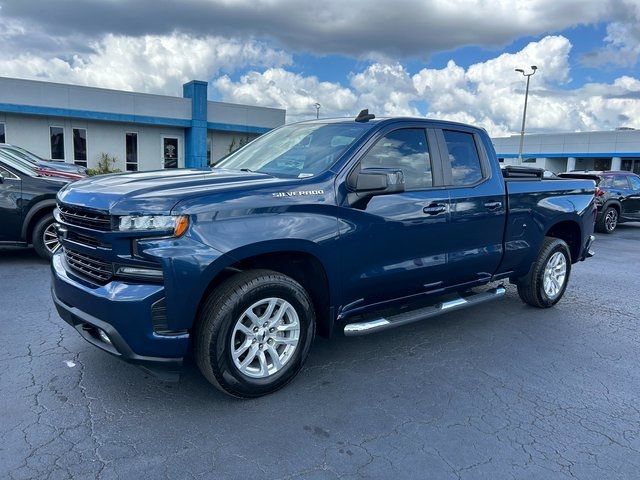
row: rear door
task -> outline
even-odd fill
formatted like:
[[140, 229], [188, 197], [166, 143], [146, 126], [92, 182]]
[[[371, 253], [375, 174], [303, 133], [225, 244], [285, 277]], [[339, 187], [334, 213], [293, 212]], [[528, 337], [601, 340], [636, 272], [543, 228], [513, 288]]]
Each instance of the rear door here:
[[22, 181], [18, 173], [14, 171], [8, 166], [4, 164], [0, 160], [0, 173], [3, 177], [0, 183], [0, 242], [13, 242], [20, 241], [22, 221], [21, 192], [22, 188]]
[[503, 241], [506, 215], [505, 185], [501, 175], [493, 171], [487, 151], [480, 135], [474, 130], [461, 127], [444, 128], [438, 131], [445, 183], [448, 188], [450, 203], [450, 216], [447, 236], [450, 242], [448, 246], [448, 268], [451, 273], [451, 280], [455, 285], [489, 279], [496, 271], [501, 261], [503, 252]]
[[628, 178], [630, 186], [630, 193], [627, 200], [627, 209], [629, 218], [636, 219], [640, 220], [640, 177], [633, 175], [629, 175]]
[[615, 174], [613, 177], [611, 192], [614, 197], [619, 199], [621, 204], [621, 217], [626, 219], [633, 218], [633, 197], [630, 183], [629, 183], [627, 174]]

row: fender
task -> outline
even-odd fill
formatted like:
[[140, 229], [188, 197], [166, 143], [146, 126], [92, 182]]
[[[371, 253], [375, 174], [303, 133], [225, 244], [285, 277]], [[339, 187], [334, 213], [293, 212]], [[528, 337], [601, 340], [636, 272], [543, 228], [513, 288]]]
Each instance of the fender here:
[[613, 198], [608, 200], [600, 207], [599, 211], [602, 212], [607, 208], [612, 205], [614, 205], [617, 207], [620, 214], [622, 213], [622, 207], [621, 202], [617, 199], [613, 199]]
[[22, 227], [21, 235], [21, 239], [25, 241], [27, 240], [27, 234], [29, 225], [31, 221], [37, 213], [41, 212], [42, 210], [51, 208], [51, 209], [55, 208], [56, 204], [56, 198], [50, 198], [52, 199], [47, 199], [36, 202], [29, 210], [27, 214], [24, 219]]
[[253, 257], [267, 254], [271, 255], [280, 253], [291, 252], [297, 252], [307, 254], [317, 259], [324, 270], [326, 276], [329, 284], [329, 298], [333, 300], [337, 298], [337, 293], [335, 290], [338, 284], [336, 280], [338, 276], [338, 272], [337, 267], [326, 254], [326, 250], [319, 245], [312, 241], [299, 239], [280, 239], [248, 244], [230, 251], [223, 254], [204, 271], [202, 277], [202, 283], [203, 287], [200, 296], [203, 294], [206, 287], [220, 272], [234, 264]]

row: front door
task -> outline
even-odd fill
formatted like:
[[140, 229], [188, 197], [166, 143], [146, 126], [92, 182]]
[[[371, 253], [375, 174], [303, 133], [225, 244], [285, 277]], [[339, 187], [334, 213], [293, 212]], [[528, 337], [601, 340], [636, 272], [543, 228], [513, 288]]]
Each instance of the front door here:
[[2, 177], [0, 180], [0, 242], [11, 242], [20, 241], [22, 221], [22, 211], [20, 203], [21, 199], [21, 180], [18, 175], [0, 163], [0, 173]]
[[448, 267], [452, 275], [452, 283], [459, 284], [487, 280], [495, 273], [502, 259], [506, 214], [505, 186], [502, 176], [492, 171], [487, 152], [488, 146], [484, 145], [480, 136], [472, 130], [461, 128], [439, 130], [437, 134], [443, 159], [443, 167], [445, 182], [449, 187], [450, 209], [450, 223], [448, 230], [450, 241], [448, 245]]
[[405, 180], [405, 192], [371, 197], [365, 204], [350, 205], [345, 202], [338, 213], [342, 241], [340, 246], [343, 284], [343, 310], [357, 309], [384, 301], [440, 289], [446, 280], [446, 255], [449, 238], [447, 229], [449, 214], [448, 192], [442, 186], [442, 178], [436, 146], [431, 144], [426, 129], [417, 127], [392, 130], [383, 133], [359, 160], [361, 171], [378, 168], [386, 168], [403, 171]]
[[163, 168], [178, 168], [179, 164], [179, 140], [177, 137], [163, 136], [162, 139], [163, 164]]

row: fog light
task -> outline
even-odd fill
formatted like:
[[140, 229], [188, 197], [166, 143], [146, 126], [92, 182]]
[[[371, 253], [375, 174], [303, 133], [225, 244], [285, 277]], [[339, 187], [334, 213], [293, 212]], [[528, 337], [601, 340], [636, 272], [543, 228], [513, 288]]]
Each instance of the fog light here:
[[163, 276], [163, 273], [161, 269], [134, 267], [122, 266], [117, 269], [116, 274], [118, 275], [132, 277], [153, 279], [158, 280], [162, 280]]
[[99, 338], [104, 342], [110, 345], [112, 345], [112, 342], [109, 337], [104, 330], [103, 330], [99, 328], [97, 329]]

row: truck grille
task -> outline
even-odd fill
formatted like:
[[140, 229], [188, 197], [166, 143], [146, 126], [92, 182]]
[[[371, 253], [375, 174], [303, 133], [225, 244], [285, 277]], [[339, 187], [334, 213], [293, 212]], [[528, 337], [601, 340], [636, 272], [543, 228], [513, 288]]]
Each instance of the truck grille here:
[[113, 270], [111, 264], [87, 255], [69, 249], [65, 247], [64, 252], [67, 264], [74, 270], [87, 276], [104, 283], [108, 282], [113, 277]]
[[63, 221], [68, 224], [103, 231], [107, 231], [111, 230], [111, 218], [109, 215], [99, 212], [80, 209], [64, 205], [58, 205], [60, 216]]

